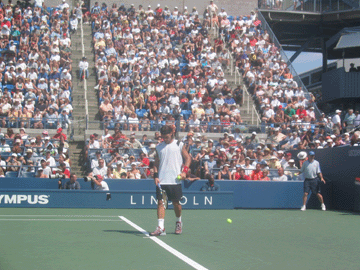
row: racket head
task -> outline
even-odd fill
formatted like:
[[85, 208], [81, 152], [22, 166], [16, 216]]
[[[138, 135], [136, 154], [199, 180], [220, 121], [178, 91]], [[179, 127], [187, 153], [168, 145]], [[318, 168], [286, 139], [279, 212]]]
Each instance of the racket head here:
[[166, 209], [168, 208], [168, 200], [167, 195], [165, 190], [162, 190], [162, 199], [165, 210]]

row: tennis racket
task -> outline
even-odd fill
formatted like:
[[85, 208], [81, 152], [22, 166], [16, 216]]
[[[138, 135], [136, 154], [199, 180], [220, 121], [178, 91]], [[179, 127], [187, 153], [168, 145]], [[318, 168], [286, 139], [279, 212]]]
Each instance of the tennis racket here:
[[162, 189], [160, 184], [158, 184], [158, 188], [160, 189], [160, 193], [162, 198], [163, 206], [164, 204], [164, 209], [167, 209], [168, 207], [168, 200], [167, 196], [166, 191]]

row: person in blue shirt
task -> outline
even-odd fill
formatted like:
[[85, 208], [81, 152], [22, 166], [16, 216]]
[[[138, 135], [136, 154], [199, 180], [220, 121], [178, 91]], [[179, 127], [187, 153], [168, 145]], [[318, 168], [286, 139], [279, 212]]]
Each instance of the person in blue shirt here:
[[304, 162], [300, 162], [301, 167], [300, 172], [303, 176], [305, 178], [304, 183], [304, 187], [303, 206], [301, 207], [301, 211], [306, 211], [306, 206], [307, 198], [310, 191], [316, 195], [321, 204], [322, 211], [325, 211], [326, 209], [323, 198], [321, 194], [320, 187], [320, 182], [326, 183], [324, 179], [321, 171], [319, 162], [315, 160], [315, 151], [310, 151], [308, 156], [308, 160]]
[[231, 94], [229, 94], [225, 97], [224, 102], [229, 105], [236, 104], [236, 103], [234, 99]]
[[215, 183], [214, 178], [214, 176], [210, 174], [207, 174], [206, 177], [208, 180], [208, 182], [207, 182], [202, 186], [201, 191], [218, 191], [220, 190], [220, 186], [219, 185]]

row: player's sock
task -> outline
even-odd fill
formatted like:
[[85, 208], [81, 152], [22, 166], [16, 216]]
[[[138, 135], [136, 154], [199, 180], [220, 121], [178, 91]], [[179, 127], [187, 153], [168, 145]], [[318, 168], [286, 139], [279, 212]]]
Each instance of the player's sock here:
[[180, 217], [176, 217], [176, 222], [181, 222], [181, 215]]
[[158, 219], [158, 226], [162, 229], [164, 229], [164, 219]]

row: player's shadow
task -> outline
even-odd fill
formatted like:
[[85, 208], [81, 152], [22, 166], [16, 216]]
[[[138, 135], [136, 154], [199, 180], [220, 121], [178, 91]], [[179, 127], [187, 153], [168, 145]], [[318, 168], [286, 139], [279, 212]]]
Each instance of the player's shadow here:
[[103, 232], [110, 233], [117, 233], [128, 234], [141, 236], [145, 236], [144, 234], [138, 231], [124, 230], [103, 230]]

